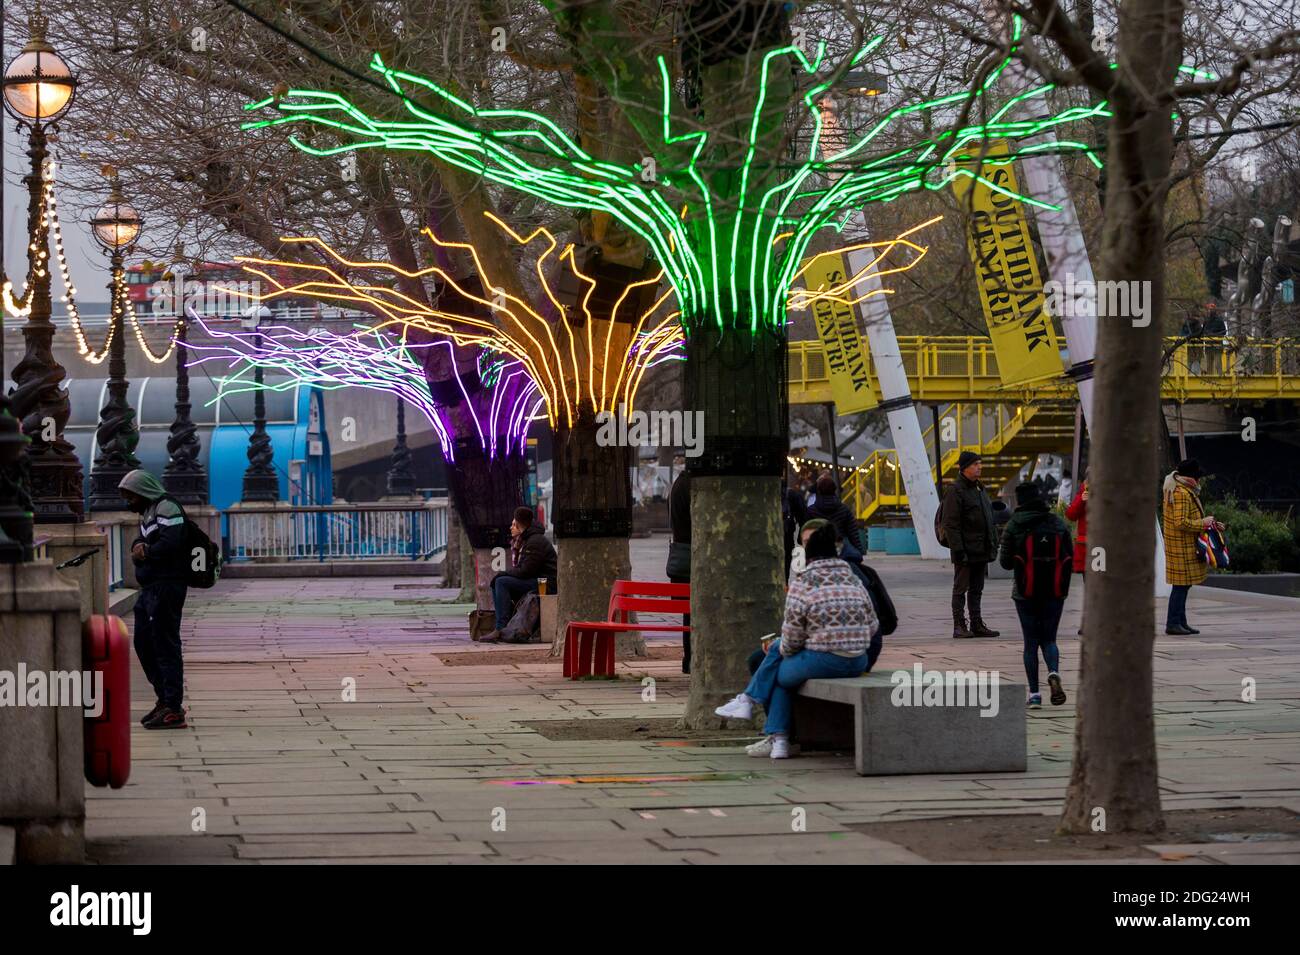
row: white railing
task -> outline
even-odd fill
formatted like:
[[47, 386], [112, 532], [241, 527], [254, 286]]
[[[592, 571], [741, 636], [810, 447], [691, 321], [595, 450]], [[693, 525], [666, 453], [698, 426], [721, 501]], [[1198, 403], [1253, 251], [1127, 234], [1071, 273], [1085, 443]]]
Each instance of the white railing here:
[[404, 504], [392, 503], [314, 506], [240, 506], [224, 512], [228, 522], [228, 561], [350, 560], [393, 559], [426, 560], [445, 552], [447, 544], [447, 503], [445, 499]]
[[[111, 592], [122, 587], [124, 583], [124, 563], [127, 558], [127, 541], [126, 534], [128, 525], [115, 523], [97, 525], [105, 537], [105, 544], [108, 590]], [[129, 525], [133, 530], [135, 525]]]

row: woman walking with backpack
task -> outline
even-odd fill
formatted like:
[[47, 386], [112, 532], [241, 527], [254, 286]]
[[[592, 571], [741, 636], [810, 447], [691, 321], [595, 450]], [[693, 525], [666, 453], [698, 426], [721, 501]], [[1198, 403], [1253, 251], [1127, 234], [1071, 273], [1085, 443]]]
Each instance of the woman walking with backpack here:
[[1033, 710], [1041, 707], [1038, 659], [1040, 652], [1047, 667], [1051, 703], [1055, 706], [1065, 704], [1066, 696], [1059, 673], [1059, 652], [1056, 641], [1058, 628], [1069, 585], [1073, 560], [1073, 545], [1067, 524], [1046, 505], [1040, 485], [1022, 482], [1016, 489], [1017, 508], [1003, 531], [999, 552], [999, 566], [1015, 571], [1013, 598], [1022, 628], [1024, 643], [1024, 663], [1028, 685], [1027, 706]]

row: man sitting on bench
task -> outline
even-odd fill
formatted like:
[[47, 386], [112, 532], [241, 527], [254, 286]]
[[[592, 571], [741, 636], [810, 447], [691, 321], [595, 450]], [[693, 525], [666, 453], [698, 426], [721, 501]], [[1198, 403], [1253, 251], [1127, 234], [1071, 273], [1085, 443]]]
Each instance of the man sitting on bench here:
[[810, 678], [858, 677], [867, 666], [867, 652], [872, 632], [876, 629], [875, 613], [866, 588], [837, 551], [835, 526], [822, 518], [806, 522], [799, 535], [805, 554], [805, 571], [791, 577], [780, 641], [775, 641], [744, 692], [714, 711], [726, 719], [751, 720], [754, 704], [762, 705], [768, 715], [763, 732], [769, 736], [770, 758], [781, 759], [791, 756], [788, 736], [794, 691]]
[[517, 601], [527, 593], [537, 593], [539, 579], [545, 577], [554, 582], [557, 572], [557, 556], [554, 548], [545, 536], [545, 528], [535, 521], [533, 509], [525, 506], [516, 508], [511, 526], [511, 568], [495, 575], [491, 583], [495, 616], [495, 630], [481, 637], [479, 642], [495, 642], [499, 640], [514, 611]]

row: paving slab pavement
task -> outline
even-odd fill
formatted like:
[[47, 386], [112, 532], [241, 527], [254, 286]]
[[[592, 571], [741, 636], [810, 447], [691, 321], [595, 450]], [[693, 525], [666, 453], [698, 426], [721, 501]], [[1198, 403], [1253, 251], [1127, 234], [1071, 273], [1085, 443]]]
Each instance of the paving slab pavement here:
[[[676, 661], [640, 659], [620, 663], [620, 681], [565, 681], [558, 661], [494, 664], [492, 656], [516, 648], [480, 646], [468, 641], [464, 612], [432, 578], [223, 580], [211, 591], [190, 593], [183, 623], [190, 729], [165, 733], [133, 728], [133, 777], [122, 791], [88, 789], [87, 826], [91, 858], [102, 862], [247, 863], [646, 862], [676, 864], [731, 862], [925, 862], [905, 849], [846, 828], [857, 823], [974, 814], [1057, 814], [1069, 775], [1075, 704], [1029, 712], [1026, 773], [864, 778], [854, 775], [850, 755], [819, 754], [778, 763], [746, 757], [739, 746], [665, 745], [653, 740], [547, 740], [523, 721], [610, 717], [656, 719], [680, 715], [689, 686]], [[1291, 606], [1218, 601], [1219, 591], [1197, 587], [1188, 606], [1201, 637], [1158, 637], [1155, 654], [1157, 733], [1165, 808], [1300, 805], [1300, 617]], [[985, 599], [988, 622], [1004, 634], [995, 640], [952, 641], [947, 617], [949, 565], [899, 557], [872, 557], [900, 611], [900, 630], [888, 639], [877, 668], [995, 669], [1022, 683], [1021, 644], [1007, 581], [991, 581]], [[1280, 842], [1157, 848], [1179, 859], [1162, 864], [1294, 862], [1300, 843]], [[1068, 690], [1077, 681], [1080, 592], [1075, 588], [1061, 624], [1062, 673]], [[664, 580], [665, 538], [632, 541], [637, 579]], [[133, 671], [133, 709], [141, 713], [154, 702], [139, 666]], [[482, 665], [450, 667], [438, 657], [450, 653], [476, 653]], [[1258, 702], [1241, 702], [1243, 678], [1257, 680]], [[655, 702], [641, 699], [643, 676], [656, 680]]]

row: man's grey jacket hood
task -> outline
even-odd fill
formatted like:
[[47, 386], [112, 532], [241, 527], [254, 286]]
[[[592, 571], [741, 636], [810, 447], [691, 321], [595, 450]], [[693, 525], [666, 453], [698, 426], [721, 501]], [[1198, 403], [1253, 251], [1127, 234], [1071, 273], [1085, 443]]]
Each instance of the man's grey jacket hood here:
[[165, 489], [153, 474], [143, 469], [137, 469], [128, 473], [119, 484], [119, 489], [132, 492], [150, 501], [156, 501], [166, 493]]

